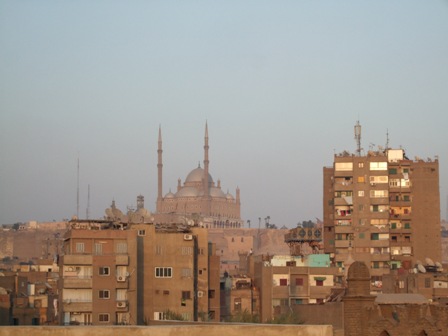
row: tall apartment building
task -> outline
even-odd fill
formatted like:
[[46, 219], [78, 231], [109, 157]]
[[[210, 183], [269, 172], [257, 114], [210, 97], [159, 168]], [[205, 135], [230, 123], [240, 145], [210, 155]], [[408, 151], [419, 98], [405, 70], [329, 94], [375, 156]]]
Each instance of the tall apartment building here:
[[187, 321], [219, 321], [220, 312], [219, 295], [219, 257], [214, 256], [214, 248], [208, 241], [207, 228], [160, 225], [136, 224], [131, 227], [138, 234], [138, 292], [142, 294], [138, 298], [138, 324], [146, 324], [153, 320], [164, 320], [173, 318], [167, 315], [168, 310]]
[[334, 156], [334, 167], [323, 167], [323, 194], [324, 244], [325, 252], [331, 254], [333, 261], [342, 268], [351, 248], [353, 260], [366, 262], [370, 270], [372, 289], [380, 289], [383, 274], [388, 273], [390, 269], [412, 269], [418, 260], [424, 262], [427, 257], [435, 261], [441, 261], [439, 170], [438, 160], [409, 160], [402, 149], [388, 149], [384, 151], [369, 151], [367, 155], [361, 157], [359, 149], [357, 156], [346, 152]]
[[132, 230], [116, 230], [102, 228], [108, 223], [97, 223], [84, 223], [82, 227], [78, 229], [74, 228], [66, 233], [63, 248], [64, 255], [60, 259], [60, 281], [59, 285], [60, 299], [59, 315], [61, 324], [88, 325], [137, 324], [137, 236], [137, 232]]

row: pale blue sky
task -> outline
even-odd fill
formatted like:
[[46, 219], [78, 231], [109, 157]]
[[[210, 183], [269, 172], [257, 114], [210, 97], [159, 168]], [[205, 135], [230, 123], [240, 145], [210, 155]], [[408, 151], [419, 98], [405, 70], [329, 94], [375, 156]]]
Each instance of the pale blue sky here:
[[154, 211], [157, 183], [157, 130], [162, 125], [164, 145], [164, 192], [176, 189], [177, 178], [183, 179], [203, 158], [204, 125], [207, 119], [209, 125], [211, 174], [215, 180], [221, 179], [222, 188], [234, 194], [237, 186], [241, 189], [242, 217], [256, 225], [259, 217], [271, 216], [271, 223], [293, 227], [299, 221], [322, 217], [322, 167], [332, 165], [334, 151], [355, 150], [353, 127], [358, 117], [363, 127], [362, 144], [367, 151], [371, 146], [385, 145], [387, 129], [392, 147], [404, 146], [409, 157], [439, 157], [440, 173], [441, 214], [445, 219], [448, 190], [448, 1], [358, 1], [29, 1], [0, 1], [0, 224], [31, 220], [60, 220], [76, 214], [76, 161], [80, 159], [80, 216], [85, 217], [88, 183], [91, 190], [90, 217], [102, 217], [113, 198], [121, 209], [134, 205], [138, 194], [145, 195], [145, 207]]

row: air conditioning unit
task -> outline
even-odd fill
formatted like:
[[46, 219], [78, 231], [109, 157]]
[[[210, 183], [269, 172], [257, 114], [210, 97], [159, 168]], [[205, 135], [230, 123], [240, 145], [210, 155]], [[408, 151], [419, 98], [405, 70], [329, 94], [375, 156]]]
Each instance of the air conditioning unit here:
[[117, 276], [117, 281], [120, 282], [125, 282], [126, 281], [126, 277], [121, 275], [119, 276]]
[[117, 307], [118, 308], [126, 308], [127, 304], [127, 303], [123, 301], [119, 301], [119, 303], [118, 301], [116, 305]]
[[184, 240], [189, 241], [191, 241], [193, 238], [193, 236], [188, 234], [185, 234], [184, 236]]

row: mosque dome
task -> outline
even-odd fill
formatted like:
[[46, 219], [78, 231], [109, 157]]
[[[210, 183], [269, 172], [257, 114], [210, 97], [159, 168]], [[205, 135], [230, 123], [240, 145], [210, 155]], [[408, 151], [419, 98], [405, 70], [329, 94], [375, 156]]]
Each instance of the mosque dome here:
[[175, 196], [171, 191], [167, 193], [164, 198], [170, 199], [175, 197]]
[[211, 197], [220, 198], [226, 198], [226, 196], [223, 191], [219, 188], [215, 187], [211, 187], [210, 190], [210, 195]]
[[175, 197], [195, 197], [199, 196], [199, 190], [193, 187], [185, 186], [179, 190], [175, 195]]
[[[204, 169], [200, 167], [197, 167], [188, 174], [186, 179], [185, 182], [185, 183], [192, 182], [202, 182], [202, 180], [204, 176]], [[212, 183], [213, 181], [212, 177], [209, 173], [208, 180], [209, 178], [209, 183]]]
[[230, 200], [234, 200], [234, 197], [229, 193], [226, 194], [226, 199]]

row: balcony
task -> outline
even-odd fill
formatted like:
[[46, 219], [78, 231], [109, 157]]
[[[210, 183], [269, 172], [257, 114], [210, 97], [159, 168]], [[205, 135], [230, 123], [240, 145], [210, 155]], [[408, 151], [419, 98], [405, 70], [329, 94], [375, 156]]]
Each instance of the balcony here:
[[63, 288], [92, 288], [92, 278], [90, 277], [64, 277], [63, 280]]
[[78, 254], [80, 255], [75, 254], [71, 254], [69, 255], [64, 255], [63, 258], [63, 264], [66, 265], [92, 265], [92, 259], [93, 261], [92, 255], [86, 255]]
[[66, 312], [92, 312], [92, 301], [79, 301], [75, 300], [67, 299], [63, 301], [63, 311]]
[[292, 296], [308, 296], [308, 287], [304, 286], [300, 286], [294, 285], [296, 286], [289, 286], [289, 295]]
[[351, 241], [349, 240], [335, 240], [335, 247], [338, 248], [348, 248], [350, 244]]
[[272, 289], [272, 296], [275, 298], [288, 298], [289, 296], [289, 287], [291, 286], [274, 286]]
[[389, 239], [384, 239], [382, 240], [371, 240], [370, 242], [370, 246], [373, 247], [389, 247]]
[[323, 298], [329, 295], [331, 291], [332, 287], [333, 286], [310, 286], [310, 298]]
[[121, 265], [119, 266], [125, 265], [123, 266], [129, 265], [129, 256], [126, 254], [122, 254], [124, 255], [116, 255], [115, 261], [116, 265]]
[[390, 255], [388, 254], [371, 254], [371, 260], [374, 261], [389, 261], [390, 259]]

